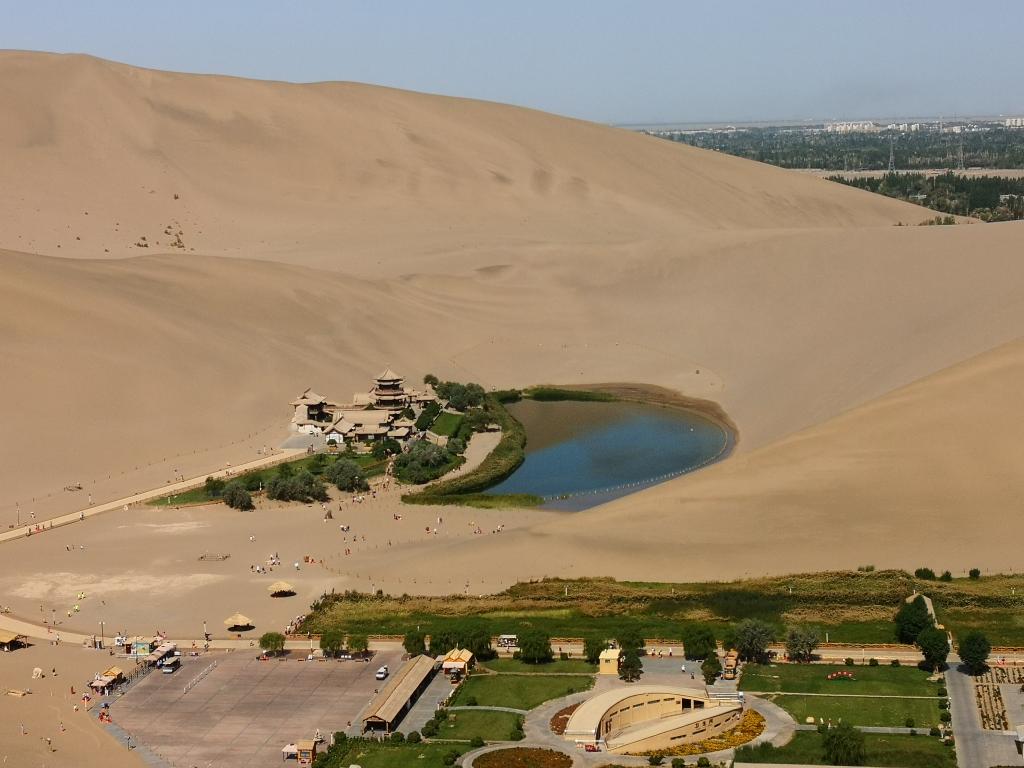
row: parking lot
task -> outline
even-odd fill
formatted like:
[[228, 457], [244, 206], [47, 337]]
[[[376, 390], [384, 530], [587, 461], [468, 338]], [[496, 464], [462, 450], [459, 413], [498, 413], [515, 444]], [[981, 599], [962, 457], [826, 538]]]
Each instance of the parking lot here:
[[[382, 684], [373, 677], [377, 667], [385, 663], [394, 671], [401, 666], [401, 650], [378, 652], [370, 662], [330, 660], [307, 662], [302, 654], [290, 653], [279, 659], [257, 661], [255, 653], [242, 652], [211, 654], [197, 658], [183, 658], [181, 669], [173, 674], [152, 673], [112, 705], [113, 722], [128, 732], [136, 743], [142, 744], [176, 768], [211, 765], [220, 768], [261, 768], [281, 765], [283, 745], [313, 736], [317, 727], [327, 740], [334, 731], [359, 727], [359, 714]], [[218, 665], [186, 693], [182, 690], [216, 659]]]

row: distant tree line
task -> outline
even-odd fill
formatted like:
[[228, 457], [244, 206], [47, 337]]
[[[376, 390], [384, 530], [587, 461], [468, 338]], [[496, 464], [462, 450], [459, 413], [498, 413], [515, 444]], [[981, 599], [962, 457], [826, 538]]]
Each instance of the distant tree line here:
[[919, 173], [889, 173], [881, 177], [859, 178], [848, 178], [838, 175], [827, 177], [832, 181], [915, 203], [950, 214], [976, 217], [988, 221], [1024, 220], [1024, 178], [1015, 178], [995, 176], [969, 176], [949, 172], [929, 177]]

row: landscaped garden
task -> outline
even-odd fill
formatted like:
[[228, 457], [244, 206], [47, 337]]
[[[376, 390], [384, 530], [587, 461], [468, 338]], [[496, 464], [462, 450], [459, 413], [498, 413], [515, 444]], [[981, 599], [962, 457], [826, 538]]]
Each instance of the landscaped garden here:
[[474, 762], [474, 768], [571, 768], [573, 762], [571, 757], [563, 753], [548, 749], [532, 748], [521, 748], [517, 747], [490, 752], [480, 756]]
[[488, 741], [518, 740], [520, 732], [516, 733], [516, 725], [521, 721], [521, 716], [515, 713], [480, 709], [482, 710], [466, 710], [450, 711], [448, 717], [439, 723], [437, 735], [431, 738], [469, 741], [475, 737]]
[[351, 765], [358, 765], [362, 768], [407, 768], [414, 765], [420, 768], [442, 768], [453, 765], [457, 757], [468, 750], [468, 746], [439, 743], [378, 742], [374, 740], [346, 739], [330, 748], [325, 758], [319, 758], [316, 764], [317, 768], [347, 768]]
[[[872, 666], [859, 664], [854, 666], [794, 664], [762, 665], [748, 664], [744, 667], [739, 690], [754, 692], [777, 692], [827, 694], [856, 694], [882, 696], [936, 696], [936, 685], [928, 680], [928, 674], [913, 666], [894, 667], [887, 664]], [[837, 672], [847, 672], [853, 678], [839, 677], [828, 679], [829, 675]]]
[[925, 699], [901, 698], [874, 698], [847, 696], [807, 696], [786, 694], [766, 697], [787, 711], [799, 723], [804, 723], [809, 716], [816, 722], [846, 722], [856, 726], [875, 726], [904, 727], [908, 724], [925, 732], [941, 723], [937, 697]]
[[593, 677], [582, 675], [544, 675], [474, 674], [469, 677], [459, 689], [452, 702], [451, 706], [497, 706], [529, 710], [547, 701], [591, 688], [594, 682]]
[[[946, 746], [936, 738], [920, 735], [864, 734], [865, 759], [863, 764], [885, 768], [956, 768], [956, 755], [952, 746]], [[791, 742], [783, 747], [773, 748], [770, 744], [738, 748], [735, 762], [792, 764], [827, 765], [822, 735], [816, 732], [797, 732]]]
[[588, 663], [585, 659], [556, 659], [546, 663], [532, 664], [524, 662], [518, 659], [496, 658], [482, 663], [481, 668], [503, 673], [544, 674], [560, 673], [579, 674], [596, 674], [598, 670], [596, 665]]

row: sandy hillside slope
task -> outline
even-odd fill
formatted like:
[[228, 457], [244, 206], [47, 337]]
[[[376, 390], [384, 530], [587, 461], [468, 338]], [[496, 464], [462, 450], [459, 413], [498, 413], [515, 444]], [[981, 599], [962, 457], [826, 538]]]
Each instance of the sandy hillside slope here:
[[377, 275], [388, 270], [431, 269], [491, 255], [584, 242], [592, 247], [689, 236], [698, 230], [804, 227], [856, 227], [918, 222], [930, 215], [923, 209], [811, 178], [629, 132], [516, 107], [346, 83], [300, 85], [152, 71], [82, 56], [0, 51], [0, 157], [0, 247], [66, 257], [123, 256], [162, 250], [267, 258]]
[[[841, 415], [1018, 338], [1024, 325], [1024, 227], [1018, 224], [895, 227], [930, 215], [922, 209], [801, 175], [596, 125], [511, 107], [348, 84], [295, 85], [153, 72], [84, 57], [0, 53], [0, 101], [10, 119], [0, 122], [0, 247], [0, 335], [0, 414], [6, 439], [0, 442], [0, 521], [32, 509], [42, 516], [121, 496], [247, 458], [284, 437], [290, 399], [309, 385], [343, 400], [386, 364], [416, 380], [428, 371], [499, 387], [537, 383], [644, 382], [719, 401], [740, 427], [740, 453], [708, 477], [741, 473], [757, 499], [765, 476], [752, 461], [803, 430], [833, 430], [813, 444], [826, 462], [856, 423]], [[974, 430], [952, 448], [975, 457], [1015, 435], [1020, 411], [996, 398], [972, 400], [998, 434], [982, 447]], [[710, 481], [702, 473], [608, 508], [636, 520], [664, 509], [663, 497]], [[829, 494], [795, 470], [777, 481], [807, 494], [804, 510]], [[850, 485], [873, 482], [871, 461], [841, 463]], [[908, 407], [906, 419], [931, 417], [941, 405], [924, 396]], [[887, 455], [918, 461], [916, 442], [892, 439]], [[948, 526], [963, 512], [956, 493], [935, 511]], [[943, 478], [967, 491], [979, 476], [967, 471]], [[909, 475], [891, 477], [894, 490], [915, 491]], [[967, 409], [946, 409], [951, 418], [967, 418]], [[184, 249], [168, 244], [181, 229]]]
[[686, 581], [853, 568], [863, 565], [912, 569], [923, 565], [960, 574], [975, 566], [994, 573], [1020, 570], [1019, 550], [1015, 537], [1005, 533], [1018, 527], [1024, 480], [1019, 470], [1024, 454], [1017, 428], [1021, 423], [1019, 393], [1024, 383], [1024, 343], [1018, 340], [901, 389], [825, 423], [687, 477], [584, 512], [508, 533], [506, 539], [454, 544], [429, 564], [414, 550], [390, 566], [405, 577], [470, 578], [476, 573], [501, 574], [489, 564], [511, 551], [518, 554], [504, 562], [514, 579], [552, 575], [597, 576], [613, 573], [624, 579]]

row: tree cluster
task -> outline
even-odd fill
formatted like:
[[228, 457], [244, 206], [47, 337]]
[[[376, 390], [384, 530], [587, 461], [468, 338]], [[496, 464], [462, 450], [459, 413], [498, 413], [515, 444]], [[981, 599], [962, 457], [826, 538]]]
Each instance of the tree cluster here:
[[477, 407], [483, 404], [485, 393], [483, 387], [475, 383], [462, 384], [457, 382], [445, 381], [434, 385], [435, 391], [440, 399], [447, 400], [451, 408], [460, 411], [465, 411], [470, 407]]
[[395, 461], [394, 466], [396, 476], [403, 481], [420, 484], [435, 479], [452, 460], [452, 456], [446, 449], [424, 440], [417, 440], [412, 442], [408, 450], [398, 456]]
[[494, 657], [495, 653], [491, 647], [491, 637], [489, 632], [485, 627], [472, 624], [452, 625], [431, 634], [429, 651], [431, 655], [435, 656], [443, 654], [455, 648], [465, 648], [469, 650], [480, 660], [486, 660]]
[[340, 490], [347, 492], [364, 491], [369, 489], [369, 484], [361, 467], [353, 459], [339, 458], [325, 471], [325, 477]]
[[329, 498], [325, 485], [320, 479], [307, 470], [303, 470], [299, 472], [287, 473], [280, 473], [270, 480], [267, 485], [267, 496], [271, 499], [285, 501], [296, 501], [307, 503], [314, 501], [326, 502]]
[[551, 662], [553, 658], [550, 636], [538, 629], [530, 629], [519, 633], [518, 642], [521, 660], [527, 663], [534, 664]]

